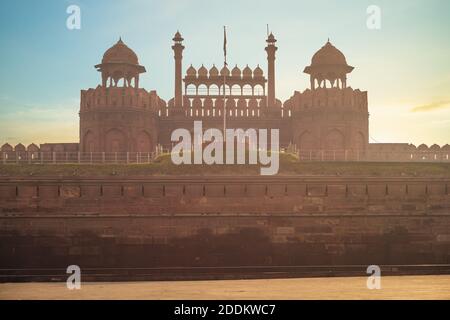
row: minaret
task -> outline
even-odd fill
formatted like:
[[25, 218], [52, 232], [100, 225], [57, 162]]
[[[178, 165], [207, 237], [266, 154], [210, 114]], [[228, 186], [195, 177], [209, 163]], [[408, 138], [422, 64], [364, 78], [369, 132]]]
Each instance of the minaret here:
[[174, 44], [172, 48], [174, 52], [175, 66], [175, 84], [174, 103], [175, 108], [181, 108], [183, 103], [182, 90], [182, 53], [185, 47], [182, 44], [183, 39], [178, 30], [173, 38]]
[[266, 41], [267, 45], [265, 49], [267, 53], [268, 65], [268, 90], [267, 107], [275, 107], [275, 53], [278, 48], [275, 45], [276, 41], [277, 41], [271, 32]]

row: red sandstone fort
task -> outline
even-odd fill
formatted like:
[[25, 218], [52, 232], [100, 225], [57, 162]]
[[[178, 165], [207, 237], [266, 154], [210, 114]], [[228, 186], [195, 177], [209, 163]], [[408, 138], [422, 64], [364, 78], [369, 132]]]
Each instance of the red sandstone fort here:
[[81, 154], [96, 154], [122, 154], [126, 153], [149, 154], [160, 148], [170, 150], [172, 144], [170, 140], [171, 132], [178, 128], [192, 129], [194, 120], [202, 120], [204, 128], [222, 128], [225, 109], [227, 126], [231, 128], [255, 128], [280, 129], [280, 147], [292, 148], [299, 154], [301, 159], [340, 160], [449, 161], [450, 148], [448, 144], [442, 147], [435, 144], [430, 147], [423, 144], [417, 147], [406, 143], [369, 143], [368, 108], [367, 92], [347, 86], [347, 76], [354, 68], [348, 65], [344, 54], [328, 41], [313, 55], [310, 65], [305, 67], [304, 72], [310, 76], [310, 87], [302, 92], [294, 91], [293, 96], [283, 103], [276, 98], [275, 70], [276, 40], [272, 33], [266, 38], [267, 66], [267, 79], [260, 65], [253, 69], [247, 65], [242, 69], [236, 66], [230, 70], [226, 65], [220, 70], [214, 65], [208, 69], [202, 65], [197, 69], [190, 65], [183, 79], [182, 66], [184, 45], [182, 35], [178, 31], [173, 39], [175, 69], [174, 84], [174, 97], [166, 103], [155, 91], [149, 91], [139, 87], [139, 76], [147, 71], [139, 62], [138, 56], [121, 39], [104, 53], [101, 63], [95, 66], [101, 74], [101, 85], [81, 91], [80, 114], [80, 143], [49, 143], [25, 146], [20, 144], [13, 147], [7, 143], [1, 147], [3, 160], [15, 158], [37, 159], [48, 154], [58, 155], [78, 153], [78, 161]]
[[[413, 166], [408, 170], [378, 174], [390, 166], [379, 166], [381, 170], [372, 174], [369, 166], [351, 164], [357, 174], [296, 174], [265, 176], [243, 174], [229, 175], [190, 175], [128, 174], [100, 170], [100, 166], [93, 166], [100, 174], [81, 174], [69, 167], [44, 175], [19, 170], [2, 176], [0, 185], [0, 281], [49, 279], [62, 279], [68, 265], [77, 264], [83, 268], [83, 279], [111, 281], [111, 274], [122, 280], [149, 280], [200, 279], [228, 275], [230, 269], [247, 277], [262, 274], [280, 277], [280, 270], [290, 275], [323, 275], [355, 275], [355, 270], [365, 275], [367, 265], [385, 265], [390, 272], [424, 272], [424, 268], [448, 275], [450, 256], [450, 181], [446, 169], [434, 171], [438, 166]], [[353, 69], [347, 62], [345, 56], [328, 41], [312, 58], [311, 64], [303, 70], [310, 76], [311, 86], [302, 92], [297, 91], [284, 103], [276, 99], [275, 72], [276, 39], [272, 34], [268, 36], [266, 49], [268, 61], [267, 79], [261, 67], [246, 68], [189, 67], [183, 79], [182, 68], [183, 39], [177, 31], [174, 38], [175, 78], [175, 96], [166, 103], [154, 92], [139, 88], [139, 77], [145, 70], [135, 53], [120, 40], [106, 52], [96, 68], [101, 74], [101, 86], [81, 91], [79, 143], [59, 143], [13, 147], [7, 144], [2, 147], [2, 161], [54, 162], [65, 161], [84, 163], [90, 161], [132, 163], [149, 161], [158, 148], [171, 149], [171, 131], [180, 128], [192, 129], [195, 120], [202, 120], [204, 128], [222, 128], [225, 109], [228, 128], [280, 128], [280, 146], [297, 152], [301, 159], [328, 160], [449, 161], [450, 147], [401, 144], [369, 144], [367, 93], [347, 86], [347, 76]], [[419, 168], [435, 167], [421, 175]]]

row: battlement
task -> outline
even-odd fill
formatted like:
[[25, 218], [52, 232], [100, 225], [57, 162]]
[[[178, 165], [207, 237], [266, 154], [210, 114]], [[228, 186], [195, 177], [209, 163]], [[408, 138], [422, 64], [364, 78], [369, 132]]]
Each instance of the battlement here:
[[[256, 118], [263, 117], [267, 108], [267, 101], [266, 97], [247, 97], [227, 96], [225, 100], [228, 117], [247, 118]], [[183, 104], [184, 114], [186, 118], [199, 117], [223, 117], [223, 110], [224, 98], [219, 96], [213, 97], [209, 96], [205, 97], [195, 96], [197, 97], [183, 96]], [[282, 109], [282, 104], [280, 100], [276, 100], [276, 106], [280, 112], [277, 114], [281, 117], [289, 117], [290, 113], [283, 114]], [[172, 98], [168, 104], [167, 112], [161, 112], [160, 115], [164, 117], [170, 116], [170, 108], [174, 106]]]
[[4, 143], [0, 148], [0, 152], [4, 154], [10, 155], [15, 154], [19, 155], [26, 154], [36, 154], [36, 155], [40, 152], [77, 152], [79, 147], [79, 143], [46, 143], [38, 145], [34, 143], [29, 144], [26, 148], [22, 143], [19, 143], [13, 147], [13, 146], [8, 143]]
[[448, 144], [441, 147], [439, 145], [435, 144], [429, 147], [425, 144], [422, 144], [416, 147], [414, 144], [400, 143], [371, 143], [369, 146], [369, 159], [376, 161], [445, 161], [443, 162], [450, 161], [450, 145]]
[[81, 90], [80, 112], [89, 111], [93, 109], [98, 109], [115, 107], [138, 108], [150, 110], [158, 110], [166, 106], [166, 102], [159, 97], [155, 91], [149, 91], [149, 92], [142, 88], [122, 87], [104, 87], [99, 85], [95, 89], [91, 88], [87, 90]]
[[352, 89], [351, 87], [341, 88], [334, 87], [332, 88], [318, 88], [313, 90], [307, 89], [302, 92], [295, 91], [293, 96], [284, 103], [284, 108], [296, 111], [308, 111], [312, 109], [333, 108], [368, 112], [368, 107], [367, 92], [356, 89]]

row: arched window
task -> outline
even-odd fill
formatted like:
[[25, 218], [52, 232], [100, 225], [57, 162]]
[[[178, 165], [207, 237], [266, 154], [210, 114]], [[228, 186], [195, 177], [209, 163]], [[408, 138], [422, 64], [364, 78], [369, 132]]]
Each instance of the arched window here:
[[252, 95], [253, 93], [251, 85], [247, 84], [243, 86], [243, 95]]
[[335, 129], [333, 129], [326, 135], [325, 140], [325, 149], [330, 150], [343, 150], [344, 148], [344, 136], [339, 130]]
[[219, 88], [216, 84], [214, 84], [210, 86], [209, 89], [209, 95], [220, 95]]
[[195, 95], [197, 91], [196, 90], [196, 86], [193, 84], [189, 84], [186, 89], [186, 94], [191, 95]]
[[262, 86], [263, 85], [256, 85], [254, 88], [254, 95], [256, 95], [260, 96], [264, 95], [264, 90]]
[[302, 150], [311, 150], [317, 148], [318, 142], [310, 132], [306, 131], [307, 132], [303, 132], [298, 138], [296, 142], [299, 149]]
[[241, 95], [242, 91], [241, 92], [241, 87], [239, 85], [235, 84], [232, 86], [231, 93], [233, 95]]
[[[225, 85], [225, 94], [229, 96], [230, 94], [231, 96], [231, 89], [229, 85]], [[223, 96], [223, 89], [224, 85], [222, 83], [221, 88], [221, 93]]]
[[204, 84], [202, 84], [198, 86], [198, 90], [197, 94], [200, 95], [206, 95], [208, 94], [208, 90], [206, 85]]

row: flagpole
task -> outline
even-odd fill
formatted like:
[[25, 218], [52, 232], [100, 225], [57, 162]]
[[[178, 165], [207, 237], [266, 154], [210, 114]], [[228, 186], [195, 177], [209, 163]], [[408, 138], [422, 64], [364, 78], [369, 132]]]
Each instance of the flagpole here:
[[[225, 69], [223, 78], [224, 81], [223, 86], [223, 132], [224, 142], [226, 142], [226, 74]], [[226, 41], [227, 43], [226, 36], [226, 26], [224, 26], [224, 69], [226, 68], [227, 64], [226, 59]]]

